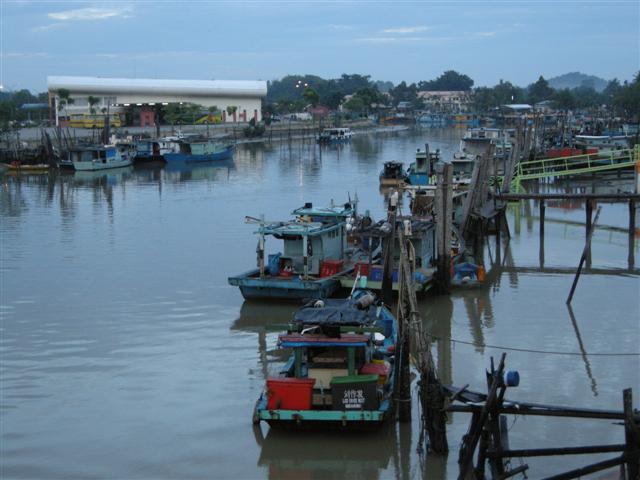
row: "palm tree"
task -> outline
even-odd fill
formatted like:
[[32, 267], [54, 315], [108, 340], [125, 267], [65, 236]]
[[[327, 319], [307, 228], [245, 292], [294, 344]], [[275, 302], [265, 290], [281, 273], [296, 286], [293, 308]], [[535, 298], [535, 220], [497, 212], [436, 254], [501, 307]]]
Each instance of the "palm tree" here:
[[100, 98], [92, 96], [88, 96], [88, 101], [90, 112], [93, 116], [94, 114], [95, 116], [96, 112], [95, 106], [100, 102]]
[[70, 91], [67, 89], [60, 89], [57, 91], [58, 103], [58, 111], [65, 110], [65, 116], [68, 116], [66, 109], [67, 106], [72, 104], [75, 102], [73, 98], [70, 97]]

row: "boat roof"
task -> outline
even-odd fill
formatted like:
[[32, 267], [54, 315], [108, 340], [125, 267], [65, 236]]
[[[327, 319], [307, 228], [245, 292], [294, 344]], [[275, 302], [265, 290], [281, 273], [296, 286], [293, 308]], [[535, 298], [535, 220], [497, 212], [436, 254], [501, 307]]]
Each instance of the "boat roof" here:
[[268, 235], [281, 236], [302, 236], [300, 235], [315, 236], [320, 235], [336, 228], [337, 223], [329, 224], [328, 225], [321, 222], [309, 222], [292, 221], [288, 222], [282, 222], [272, 223], [264, 226], [254, 233], [260, 233]]
[[292, 211], [293, 215], [303, 216], [335, 218], [345, 218], [353, 214], [353, 206], [349, 203], [345, 204], [321, 208], [311, 206], [313, 204], [307, 204]]
[[69, 148], [69, 151], [104, 151], [114, 149], [117, 147], [114, 145], [97, 145], [95, 146], [77, 146]]

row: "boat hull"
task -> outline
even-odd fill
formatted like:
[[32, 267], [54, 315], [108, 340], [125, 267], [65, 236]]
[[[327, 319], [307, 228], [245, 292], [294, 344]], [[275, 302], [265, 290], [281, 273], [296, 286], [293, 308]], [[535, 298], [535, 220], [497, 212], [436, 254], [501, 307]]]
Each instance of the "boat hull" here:
[[376, 410], [343, 411], [331, 410], [273, 410], [261, 409], [256, 412], [257, 420], [266, 421], [271, 428], [295, 430], [333, 430], [366, 431], [379, 430], [392, 415], [387, 412]]
[[319, 299], [328, 298], [340, 288], [340, 282], [336, 276], [328, 277], [310, 281], [305, 281], [294, 278], [287, 279], [281, 278], [259, 278], [258, 273], [258, 268], [235, 277], [230, 277], [228, 280], [229, 284], [240, 288], [241, 293], [245, 299], [288, 299], [292, 300], [311, 299]]
[[79, 161], [74, 161], [73, 164], [74, 168], [78, 171], [95, 171], [111, 169], [125, 167], [130, 166], [133, 162], [129, 159], [123, 159], [123, 160], [107, 162]]
[[201, 162], [205, 162], [228, 159], [232, 157], [234, 149], [233, 145], [214, 153], [204, 154], [195, 154], [173, 153], [165, 153], [163, 156], [165, 161], [169, 163], [174, 162], [196, 163]]

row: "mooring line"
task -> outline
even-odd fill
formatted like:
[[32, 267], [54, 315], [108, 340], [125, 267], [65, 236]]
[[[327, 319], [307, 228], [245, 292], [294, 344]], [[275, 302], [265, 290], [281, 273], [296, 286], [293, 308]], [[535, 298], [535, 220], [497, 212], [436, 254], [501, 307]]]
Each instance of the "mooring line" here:
[[476, 347], [500, 349], [501, 350], [543, 354], [577, 356], [608, 356], [612, 357], [621, 356], [640, 356], [640, 352], [636, 353], [632, 352], [610, 353], [597, 352], [597, 353], [568, 352], [562, 351], [554, 351], [531, 349], [485, 344], [477, 344], [473, 342], [459, 340], [451, 338], [445, 338], [436, 336], [429, 334], [430, 337], [439, 340], [447, 340], [456, 343], [475, 346]]

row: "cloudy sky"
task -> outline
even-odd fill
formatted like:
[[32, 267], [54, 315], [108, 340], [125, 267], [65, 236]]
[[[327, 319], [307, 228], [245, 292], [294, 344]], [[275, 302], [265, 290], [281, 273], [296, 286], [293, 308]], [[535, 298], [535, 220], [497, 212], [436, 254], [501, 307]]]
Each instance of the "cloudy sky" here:
[[541, 74], [547, 78], [575, 70], [608, 78], [630, 79], [640, 68], [640, 4], [637, 0], [617, 2], [569, 1], [470, 2], [466, 1], [245, 1], [155, 1], [69, 2], [0, 0], [0, 81], [5, 89], [29, 88], [34, 91], [46, 91], [46, 75], [79, 75], [148, 78], [218, 79], [276, 79], [288, 74], [315, 74], [329, 79], [345, 73], [369, 74], [373, 79], [410, 82], [434, 78], [449, 68], [470, 75], [478, 85], [492, 85], [504, 78], [522, 86], [531, 83]]

